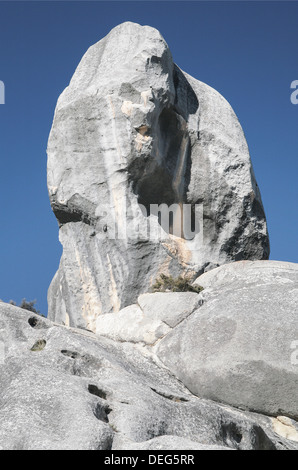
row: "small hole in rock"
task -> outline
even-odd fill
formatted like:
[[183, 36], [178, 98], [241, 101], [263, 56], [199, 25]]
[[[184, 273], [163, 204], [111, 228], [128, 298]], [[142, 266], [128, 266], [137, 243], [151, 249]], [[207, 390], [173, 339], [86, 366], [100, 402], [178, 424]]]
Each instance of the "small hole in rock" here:
[[28, 324], [33, 328], [40, 329], [44, 329], [48, 328], [48, 325], [43, 321], [35, 316], [33, 316], [28, 319]]
[[36, 317], [32, 317], [30, 318], [29, 318], [28, 322], [31, 327], [34, 328], [35, 328], [38, 323], [38, 319]]
[[75, 359], [80, 355], [76, 352], [65, 350], [61, 350], [61, 352], [64, 356], [69, 357], [73, 359]]
[[242, 440], [243, 436], [241, 430], [236, 423], [232, 422], [228, 423], [226, 423], [222, 425], [222, 429], [224, 441], [227, 442], [231, 441], [237, 444], [240, 444]]
[[105, 400], [106, 400], [107, 397], [106, 392], [105, 392], [97, 387], [96, 385], [89, 384], [88, 389], [89, 393]]

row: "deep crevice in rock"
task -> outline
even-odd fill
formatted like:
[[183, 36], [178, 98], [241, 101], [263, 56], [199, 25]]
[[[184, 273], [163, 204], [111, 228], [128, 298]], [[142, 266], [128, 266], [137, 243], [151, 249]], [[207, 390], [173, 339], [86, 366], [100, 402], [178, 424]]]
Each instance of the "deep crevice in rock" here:
[[[175, 97], [175, 108], [179, 114], [183, 115], [184, 119], [187, 120], [190, 115], [195, 114], [199, 107], [199, 102], [197, 96], [189, 82], [178, 66], [174, 64], [173, 76], [173, 80], [176, 94]], [[185, 110], [187, 110], [187, 115], [185, 114]]]
[[254, 450], [276, 450], [276, 446], [274, 444], [267, 435], [260, 425], [252, 425], [249, 430], [242, 429], [239, 424], [231, 421], [232, 422], [222, 423], [221, 428], [221, 438], [224, 444], [230, 447], [237, 449], [243, 449], [250, 448]]
[[89, 225], [93, 225], [93, 220], [86, 214], [78, 209], [71, 209], [67, 206], [64, 206], [57, 203], [56, 203], [52, 205], [52, 209], [58, 221], [60, 226], [61, 226], [67, 223], [74, 222], [82, 222]]
[[96, 225], [95, 209], [95, 205], [87, 199], [83, 197], [76, 193], [64, 204], [58, 203], [54, 196], [51, 199], [51, 203], [52, 209], [58, 221], [60, 227], [66, 223], [75, 222], [82, 222], [88, 225]]
[[169, 394], [162, 392], [158, 391], [155, 389], [151, 387], [150, 387], [152, 391], [161, 396], [162, 397], [175, 402], [188, 402], [189, 400], [183, 397], [179, 397], [171, 394]]
[[[152, 205], [160, 206], [164, 204], [171, 209], [168, 217], [163, 218], [160, 210], [153, 214], [158, 217], [158, 222], [167, 233], [177, 235], [189, 239], [193, 238], [195, 229], [195, 205], [191, 205], [190, 214], [183, 214], [183, 204], [187, 204], [187, 193], [190, 182], [191, 168], [191, 150], [190, 139], [185, 119], [172, 107], [164, 108], [159, 115], [154, 135], [152, 153], [153, 158], [135, 159], [128, 169], [129, 180], [132, 185], [133, 192], [137, 195], [139, 204], [145, 208], [146, 216], [152, 214]], [[176, 207], [170, 208], [175, 203]]]
[[251, 432], [251, 439], [253, 446], [254, 450], [277, 450], [275, 445], [267, 435], [263, 429], [258, 425], [253, 425]]
[[73, 359], [75, 359], [79, 357], [80, 356], [79, 353], [71, 351], [65, 350], [61, 350], [61, 352], [64, 356], [69, 357]]
[[97, 403], [93, 411], [96, 418], [101, 421], [105, 423], [109, 423], [109, 419], [108, 416], [112, 411], [112, 410], [107, 404], [103, 404], [99, 402], [100, 403]]
[[230, 423], [222, 423], [221, 431], [222, 435], [223, 442], [228, 446], [230, 447], [230, 446], [238, 448], [243, 438], [243, 434], [241, 429], [237, 424], [233, 422], [228, 422]]

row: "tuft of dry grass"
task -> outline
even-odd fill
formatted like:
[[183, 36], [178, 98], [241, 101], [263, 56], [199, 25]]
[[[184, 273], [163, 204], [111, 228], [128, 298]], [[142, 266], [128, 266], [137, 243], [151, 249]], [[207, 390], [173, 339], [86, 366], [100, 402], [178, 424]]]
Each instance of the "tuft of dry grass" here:
[[36, 341], [36, 342], [31, 349], [31, 351], [35, 352], [42, 351], [45, 347], [46, 345], [46, 341], [42, 339], [43, 340], [40, 340]]
[[195, 286], [191, 285], [189, 278], [180, 276], [177, 278], [173, 278], [172, 276], [168, 276], [162, 273], [158, 279], [157, 279], [152, 287], [152, 292], [191, 292], [200, 293], [204, 288], [200, 286]]

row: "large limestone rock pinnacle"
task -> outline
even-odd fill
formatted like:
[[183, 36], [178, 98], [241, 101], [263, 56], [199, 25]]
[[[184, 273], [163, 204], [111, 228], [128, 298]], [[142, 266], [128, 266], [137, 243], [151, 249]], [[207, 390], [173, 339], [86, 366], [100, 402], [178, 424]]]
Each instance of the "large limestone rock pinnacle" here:
[[[218, 92], [183, 72], [174, 63], [168, 46], [157, 29], [128, 22], [117, 26], [102, 40], [90, 47], [82, 59], [70, 83], [58, 100], [48, 146], [48, 188], [52, 207], [60, 225], [60, 240], [64, 248], [59, 269], [49, 289], [49, 317], [53, 320], [95, 330], [96, 318], [103, 313], [116, 312], [130, 304], [135, 303], [138, 296], [147, 291], [160, 273], [175, 275], [186, 274], [195, 277], [211, 268], [233, 261], [267, 259], [269, 255], [269, 244], [265, 217], [259, 191], [252, 168], [248, 148], [242, 129], [232, 108]], [[158, 214], [157, 205], [174, 208], [169, 227]]]

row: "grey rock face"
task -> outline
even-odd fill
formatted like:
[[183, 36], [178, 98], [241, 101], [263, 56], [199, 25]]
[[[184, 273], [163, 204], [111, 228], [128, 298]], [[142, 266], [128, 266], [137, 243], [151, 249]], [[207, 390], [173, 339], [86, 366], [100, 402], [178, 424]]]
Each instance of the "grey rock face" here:
[[0, 357], [0, 449], [5, 450], [35, 450], [39, 449], [68, 450], [175, 449], [208, 449], [222, 447], [230, 449], [297, 449], [297, 427], [295, 422], [285, 417], [273, 420], [269, 417], [238, 410], [196, 397], [166, 369], [156, 362], [156, 358], [142, 347], [128, 343], [118, 343], [86, 331], [62, 326], [13, 306], [0, 303], [0, 330], [4, 343], [4, 355]]
[[157, 343], [155, 352], [165, 365], [196, 395], [229, 404], [244, 409], [272, 415], [283, 415], [298, 419], [298, 398], [297, 394], [298, 372], [297, 360], [298, 330], [298, 264], [270, 261], [242, 261], [222, 266], [200, 276], [196, 282], [206, 288], [200, 295], [203, 297], [203, 305], [195, 311]]
[[[48, 185], [51, 204], [60, 225], [60, 240], [63, 246], [63, 253], [59, 269], [49, 290], [49, 317], [58, 321], [95, 330], [97, 317], [102, 313], [116, 312], [135, 302], [140, 294], [146, 292], [160, 273], [197, 275], [210, 267], [241, 259], [267, 259], [269, 252], [268, 235], [260, 194], [254, 176], [244, 135], [236, 116], [227, 101], [213, 89], [183, 72], [174, 63], [167, 44], [156, 29], [124, 22], [86, 52], [70, 83], [58, 100], [48, 146]], [[182, 233], [178, 237], [176, 230], [180, 222], [179, 211], [183, 204], [188, 204], [194, 221], [194, 213], [201, 222], [190, 234], [190, 228], [184, 224]], [[169, 227], [148, 209], [153, 204], [179, 205]], [[188, 213], [185, 207], [182, 215], [186, 221]], [[152, 237], [160, 229], [162, 236]]]

